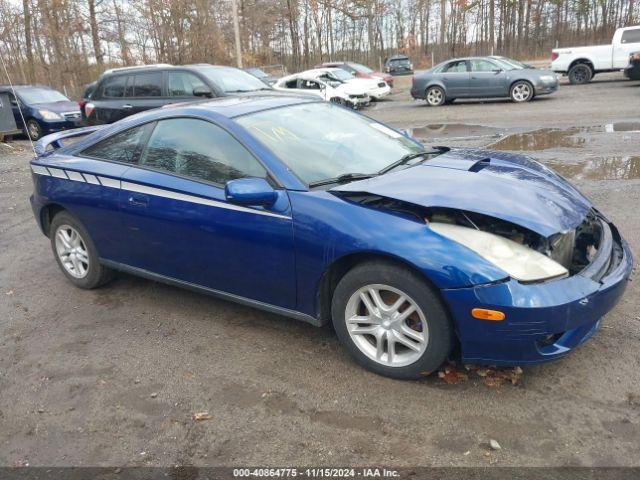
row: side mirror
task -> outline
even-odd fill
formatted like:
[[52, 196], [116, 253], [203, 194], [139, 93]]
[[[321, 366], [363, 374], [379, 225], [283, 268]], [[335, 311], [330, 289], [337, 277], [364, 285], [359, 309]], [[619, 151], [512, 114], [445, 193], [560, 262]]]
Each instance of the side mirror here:
[[193, 94], [194, 96], [210, 98], [213, 97], [213, 93], [210, 87], [206, 86], [198, 86], [193, 89]]
[[228, 181], [225, 186], [225, 198], [231, 203], [246, 206], [261, 206], [268, 207], [273, 205], [277, 198], [276, 192], [272, 186], [263, 178], [242, 178]]

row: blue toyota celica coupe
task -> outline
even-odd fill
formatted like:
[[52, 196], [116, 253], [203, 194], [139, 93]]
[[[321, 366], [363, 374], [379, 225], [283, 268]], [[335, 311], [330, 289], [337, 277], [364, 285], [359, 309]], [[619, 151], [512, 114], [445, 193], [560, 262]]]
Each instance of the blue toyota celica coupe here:
[[[266, 94], [250, 98], [223, 98], [144, 112], [111, 125], [49, 135], [35, 145], [39, 156], [31, 162], [35, 191], [30, 200], [39, 226], [50, 239], [54, 256], [66, 278], [80, 288], [94, 288], [107, 282], [117, 270], [215, 295], [319, 325], [332, 322], [341, 341], [359, 365], [394, 378], [415, 378], [437, 369], [445, 359], [454, 355], [466, 362], [509, 365], [537, 363], [559, 358], [590, 337], [623, 293], [632, 267], [631, 252], [614, 225], [562, 177], [526, 156], [488, 151], [444, 148], [429, 149], [394, 129], [343, 107], [307, 98]], [[80, 137], [66, 146], [66, 137]]]

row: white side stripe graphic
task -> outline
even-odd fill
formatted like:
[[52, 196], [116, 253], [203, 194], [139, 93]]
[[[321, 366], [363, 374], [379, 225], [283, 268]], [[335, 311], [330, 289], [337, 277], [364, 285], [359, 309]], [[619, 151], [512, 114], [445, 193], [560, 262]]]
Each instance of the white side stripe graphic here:
[[255, 209], [191, 195], [175, 192], [169, 190], [132, 183], [101, 176], [97, 177], [91, 174], [78, 172], [50, 167], [47, 168], [39, 165], [30, 165], [33, 173], [45, 176], [49, 176], [113, 188], [116, 188], [139, 193], [165, 198], [215, 207], [229, 210], [245, 212], [260, 215], [286, 219], [291, 219], [288, 216], [267, 211]]

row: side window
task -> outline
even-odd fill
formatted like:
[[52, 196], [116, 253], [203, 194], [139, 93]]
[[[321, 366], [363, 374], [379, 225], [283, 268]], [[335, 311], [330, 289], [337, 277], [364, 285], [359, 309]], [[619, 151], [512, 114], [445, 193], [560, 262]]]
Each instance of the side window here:
[[124, 96], [126, 82], [127, 76], [118, 76], [107, 80], [104, 85], [102, 91], [102, 96], [106, 98], [120, 98]]
[[298, 80], [297, 79], [293, 79], [291, 80], [287, 80], [289, 81], [285, 82], [285, 87], [288, 88], [297, 88], [297, 84]]
[[84, 156], [127, 163], [136, 163], [139, 152], [140, 143], [147, 128], [151, 128], [150, 123], [142, 126], [132, 128], [123, 132], [116, 134], [85, 149], [80, 153]]
[[159, 120], [140, 159], [140, 165], [153, 167], [174, 173], [219, 184], [223, 184], [230, 180], [245, 177], [267, 177], [267, 172], [261, 165], [239, 142], [223, 129], [206, 121], [186, 118]]
[[491, 62], [486, 60], [478, 59], [473, 59], [470, 61], [471, 65], [471, 70], [475, 72], [489, 72], [500, 69], [499, 67]]
[[169, 96], [194, 96], [193, 92], [196, 87], [206, 87], [206, 85], [194, 74], [186, 72], [169, 72], [168, 75], [167, 87]]
[[467, 72], [466, 61], [462, 60], [464, 61], [458, 61], [452, 62], [445, 66], [442, 71], [444, 73], [460, 73]]
[[320, 85], [319, 83], [312, 80], [301, 80], [303, 79], [299, 80], [299, 86], [298, 88], [304, 89], [321, 90]]
[[640, 28], [636, 29], [633, 29], [624, 31], [622, 35], [621, 42], [621, 43], [625, 44], [634, 43], [640, 43]]
[[127, 87], [127, 97], [157, 97], [162, 96], [162, 72], [151, 72], [149, 73], [144, 73], [133, 75], [130, 80]]

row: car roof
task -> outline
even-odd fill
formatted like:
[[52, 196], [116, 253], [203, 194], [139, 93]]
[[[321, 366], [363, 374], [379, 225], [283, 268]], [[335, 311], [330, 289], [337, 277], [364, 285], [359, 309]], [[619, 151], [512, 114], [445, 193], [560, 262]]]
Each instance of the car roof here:
[[16, 91], [33, 89], [37, 89], [56, 90], [51, 87], [44, 85], [13, 85], [13, 88], [12, 86], [8, 85], [1, 85], [0, 90], [5, 91], [10, 91], [12, 88], [16, 90]]
[[185, 103], [179, 103], [166, 106], [161, 109], [150, 110], [137, 115], [138, 119], [146, 114], [150, 117], [154, 116], [159, 112], [165, 112], [169, 110], [175, 115], [200, 113], [205, 115], [209, 112], [223, 116], [227, 118], [231, 118], [272, 109], [301, 104], [319, 102], [321, 99], [307, 95], [302, 95], [274, 93], [273, 94], [261, 92], [252, 95], [230, 96]]
[[206, 63], [199, 63], [195, 64], [178, 65], [164, 64], [142, 65], [139, 66], [121, 67], [107, 70], [99, 76], [99, 80], [108, 77], [123, 75], [130, 75], [138, 73], [142, 73], [166, 70], [187, 70], [196, 71], [203, 67], [224, 70], [243, 70], [232, 66], [220, 65], [214, 65]]

